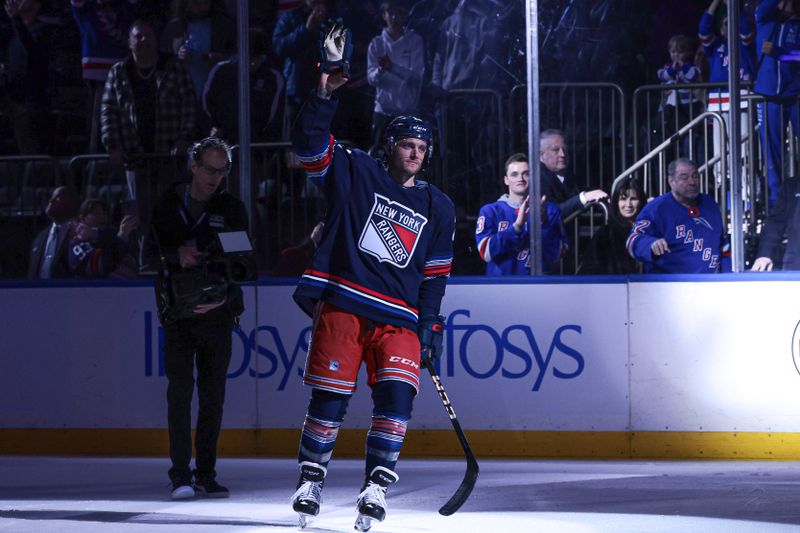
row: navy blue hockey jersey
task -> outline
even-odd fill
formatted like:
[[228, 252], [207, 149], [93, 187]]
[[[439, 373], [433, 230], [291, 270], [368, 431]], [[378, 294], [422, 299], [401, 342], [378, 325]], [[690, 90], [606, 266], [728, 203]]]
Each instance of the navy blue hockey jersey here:
[[419, 317], [438, 313], [452, 265], [455, 209], [450, 199], [433, 185], [418, 179], [414, 187], [405, 187], [394, 180], [381, 163], [361, 150], [349, 150], [338, 144], [330, 133], [330, 124], [337, 107], [337, 99], [324, 100], [313, 94], [300, 111], [295, 126], [293, 143], [310, 179], [323, 188], [328, 204], [324, 234], [309, 267], [302, 276], [294, 296], [300, 307], [310, 315], [316, 302], [321, 300], [377, 322], [415, 328]]
[[[634, 258], [642, 262], [644, 273], [702, 273], [731, 272], [729, 247], [719, 207], [711, 196], [701, 193], [697, 200], [697, 206], [690, 209], [678, 202], [671, 193], [666, 193], [647, 203], [638, 216], [626, 244], [627, 251]], [[654, 257], [650, 246], [660, 238], [666, 239], [670, 251], [658, 257]]]

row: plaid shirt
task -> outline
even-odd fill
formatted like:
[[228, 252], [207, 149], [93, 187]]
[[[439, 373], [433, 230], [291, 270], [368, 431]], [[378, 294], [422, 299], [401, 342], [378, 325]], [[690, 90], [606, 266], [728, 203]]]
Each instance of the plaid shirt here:
[[[196, 122], [196, 98], [192, 81], [183, 63], [170, 56], [161, 56], [155, 71], [157, 98], [153, 104], [155, 108], [155, 133], [154, 146], [157, 153], [168, 153], [177, 141], [191, 142]], [[143, 152], [137, 125], [137, 115], [131, 78], [135, 73], [135, 64], [130, 56], [127, 60], [116, 63], [110, 70], [106, 82], [102, 99], [100, 117], [102, 142], [108, 151], [119, 147], [127, 154]]]

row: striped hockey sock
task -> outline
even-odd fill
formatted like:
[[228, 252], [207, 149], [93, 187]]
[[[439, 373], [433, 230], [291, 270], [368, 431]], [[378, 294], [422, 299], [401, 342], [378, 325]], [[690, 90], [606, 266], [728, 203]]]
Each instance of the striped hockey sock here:
[[366, 448], [366, 472], [371, 473], [375, 467], [380, 466], [393, 471], [398, 460], [405, 436], [408, 419], [401, 418], [396, 415], [375, 414], [372, 418], [372, 425], [367, 435]]

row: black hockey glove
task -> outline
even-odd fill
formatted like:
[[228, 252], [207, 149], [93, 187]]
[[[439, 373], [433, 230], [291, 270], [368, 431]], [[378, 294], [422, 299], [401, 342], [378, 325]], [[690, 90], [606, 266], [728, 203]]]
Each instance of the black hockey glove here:
[[420, 342], [421, 348], [420, 362], [422, 363], [429, 358], [433, 362], [441, 356], [443, 349], [444, 317], [433, 315], [425, 315], [418, 320], [417, 331]]
[[343, 77], [348, 77], [353, 48], [351, 31], [344, 26], [340, 21], [335, 21], [331, 20], [322, 27], [319, 40], [320, 68], [324, 73], [331, 73], [340, 70]]

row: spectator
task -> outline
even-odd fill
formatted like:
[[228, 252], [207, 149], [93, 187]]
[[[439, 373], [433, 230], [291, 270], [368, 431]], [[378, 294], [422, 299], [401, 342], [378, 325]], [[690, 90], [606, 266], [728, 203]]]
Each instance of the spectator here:
[[368, 81], [376, 90], [375, 104], [373, 115], [373, 148], [380, 147], [383, 131], [385, 127], [394, 116], [419, 113], [419, 102], [421, 86], [424, 73], [424, 46], [421, 37], [412, 30], [406, 30], [405, 25], [408, 18], [408, 8], [399, 0], [386, 0], [381, 6], [382, 17], [386, 25], [381, 34], [372, 39], [369, 45], [367, 60]]
[[372, 122], [375, 92], [368, 80], [367, 64], [368, 48], [371, 41], [377, 32], [377, 28], [373, 24], [373, 12], [377, 11], [372, 0], [337, 0], [331, 4], [335, 11], [328, 19], [339, 18], [352, 33], [352, 56], [350, 61], [348, 83], [336, 93], [341, 104], [331, 126], [333, 134], [340, 139], [348, 139], [357, 147], [368, 150], [372, 142]]
[[121, 221], [118, 230], [109, 225], [110, 210], [106, 202], [99, 199], [86, 199], [81, 206], [77, 222], [74, 226], [74, 235], [70, 243], [68, 261], [70, 271], [78, 278], [101, 278], [105, 277], [128, 278], [136, 277], [137, 267], [133, 256], [130, 252], [130, 235], [138, 226], [138, 218], [127, 214]]
[[[529, 165], [527, 156], [521, 153], [517, 153], [510, 156], [505, 163], [504, 183], [508, 188], [508, 192], [504, 194], [495, 202], [485, 205], [481, 208], [476, 227], [476, 239], [479, 255], [486, 263], [486, 275], [491, 276], [514, 275], [529, 275], [531, 265], [529, 249], [530, 237], [528, 222]], [[555, 271], [555, 264], [566, 250], [566, 240], [561, 223], [561, 215], [557, 206], [542, 197], [542, 251], [543, 273], [547, 274]]]
[[623, 180], [612, 193], [611, 214], [607, 225], [600, 228], [591, 239], [584, 263], [581, 272], [587, 274], [613, 274], [618, 275], [635, 274], [641, 272], [641, 265], [626, 252], [626, 241], [632, 229], [637, 216], [645, 205], [647, 201], [644, 190], [638, 179], [629, 176]]
[[202, 97], [203, 91], [211, 69], [217, 63], [227, 58], [236, 52], [236, 25], [226, 14], [222, 5], [217, 6], [216, 10], [212, 10], [212, 0], [178, 0], [177, 15], [166, 25], [161, 36], [161, 51], [168, 54], [173, 54], [183, 61], [189, 71], [198, 99]]
[[767, 97], [767, 102], [759, 104], [758, 111], [759, 128], [761, 137], [762, 153], [767, 165], [768, 197], [770, 206], [777, 199], [783, 177], [783, 136], [786, 130], [787, 119], [791, 121], [793, 131], [796, 136], [800, 123], [797, 118], [797, 98], [800, 92], [800, 1], [796, 0], [761, 0], [755, 10], [756, 28], [756, 45], [760, 55], [760, 64], [754, 91]]
[[627, 251], [633, 258], [642, 262], [644, 273], [711, 273], [731, 271], [730, 252], [720, 210], [713, 197], [700, 192], [700, 177], [694, 162], [686, 158], [678, 158], [668, 166], [668, 180], [671, 190], [648, 203], [638, 216], [626, 244]]
[[77, 214], [79, 201], [77, 193], [71, 188], [66, 186], [59, 186], [53, 192], [44, 212], [51, 221], [50, 225], [39, 233], [33, 240], [30, 256], [28, 275], [29, 279], [69, 278], [67, 246], [74, 224], [74, 219]]
[[[694, 46], [691, 38], [684, 35], [675, 35], [670, 38], [668, 45], [670, 60], [666, 65], [657, 72], [657, 76], [662, 85], [676, 85], [702, 82], [701, 71], [693, 63]], [[662, 115], [661, 123], [664, 129], [663, 134], [665, 139], [674, 134], [683, 126], [702, 111], [702, 102], [692, 89], [679, 89], [665, 92], [665, 98], [661, 105], [660, 111]], [[689, 140], [691, 138], [694, 146], [699, 146], [696, 136], [687, 136], [682, 148], [685, 156], [690, 156], [690, 150]]]
[[168, 55], [159, 55], [153, 27], [147, 21], [137, 21], [131, 27], [129, 38], [130, 57], [114, 65], [109, 73], [103, 96], [101, 115], [102, 140], [114, 164], [120, 165], [126, 156], [143, 153], [186, 153], [195, 123], [195, 98], [190, 79], [183, 64]]
[[[723, 0], [713, 0], [708, 8], [703, 14], [699, 24], [698, 34], [704, 53], [708, 57], [709, 69], [708, 81], [714, 83], [728, 83], [729, 70], [728, 66], [729, 54], [727, 39], [727, 15], [717, 16], [721, 11], [719, 7]], [[740, 43], [739, 48], [740, 70], [739, 79], [743, 81], [751, 80], [754, 72], [754, 62], [752, 46], [755, 34], [750, 20], [743, 9], [740, 16]], [[708, 110], [723, 113], [728, 128], [729, 93], [727, 87], [710, 89], [708, 97]], [[714, 149], [716, 153], [725, 153], [724, 140], [719, 123], [714, 119], [713, 124]], [[743, 138], [750, 130], [749, 118], [746, 110], [747, 102], [743, 101], [741, 105], [740, 120], [740, 130]], [[715, 14], [719, 22], [715, 32]], [[718, 181], [722, 178], [718, 174]]]
[[286, 81], [287, 111], [291, 123], [303, 101], [316, 85], [318, 72], [316, 65], [318, 61], [317, 43], [321, 25], [328, 18], [331, 7], [329, 0], [305, 0], [303, 6], [284, 12], [277, 22], [273, 35], [273, 46], [277, 55], [283, 62], [283, 73]]
[[48, 131], [47, 122], [50, 105], [48, 92], [50, 44], [54, 27], [39, 16], [42, 6], [41, 0], [6, 0], [5, 9], [12, 23], [12, 34], [7, 51], [6, 84], [5, 97], [0, 100], [0, 110], [8, 114], [13, 130], [19, 154], [41, 154], [47, 144], [42, 137], [43, 132]]
[[[800, 178], [795, 177], [785, 179], [776, 202], [770, 211], [760, 235], [757, 259], [753, 262], [752, 271], [772, 271], [774, 266], [786, 270], [800, 270], [800, 243], [796, 233], [800, 225], [800, 210], [798, 210], [798, 195], [800, 195]], [[784, 251], [782, 244], [785, 239], [786, 244]]]
[[[249, 33], [250, 41], [250, 107], [251, 142], [276, 141], [281, 139], [282, 133], [285, 83], [282, 74], [270, 66], [268, 59], [269, 49], [268, 38], [264, 32], [257, 28], [251, 28]], [[238, 58], [233, 58], [216, 64], [211, 70], [203, 95], [203, 109], [208, 116], [212, 127], [210, 135], [223, 138], [233, 144], [237, 144], [239, 132], [238, 112]]]
[[568, 154], [565, 134], [559, 130], [547, 129], [540, 134], [541, 192], [549, 201], [558, 205], [563, 219], [580, 210], [588, 204], [605, 200], [608, 196], [605, 191], [598, 189], [586, 191], [580, 191], [573, 178], [566, 172], [569, 166]]
[[89, 125], [87, 129], [90, 133], [89, 142], [89, 152], [98, 152], [98, 133], [101, 99], [105, 82], [112, 65], [124, 59], [127, 54], [126, 38], [130, 24], [134, 21], [136, 0], [71, 0], [72, 12], [80, 31], [81, 37], [83, 77], [87, 84], [88, 92]]
[[[161, 153], [186, 154], [195, 124], [196, 99], [190, 78], [182, 62], [169, 55], [159, 55], [155, 33], [151, 24], [145, 21], [136, 21], [131, 27], [129, 39], [131, 54], [129, 58], [114, 65], [109, 73], [104, 92], [101, 111], [101, 124], [102, 140], [109, 154], [112, 165], [117, 167], [138, 154], [149, 153]], [[136, 172], [131, 179], [129, 172], [129, 195], [138, 201], [142, 233], [147, 233], [149, 226], [149, 215], [151, 200], [156, 194], [151, 182], [152, 176], [143, 172]]]

